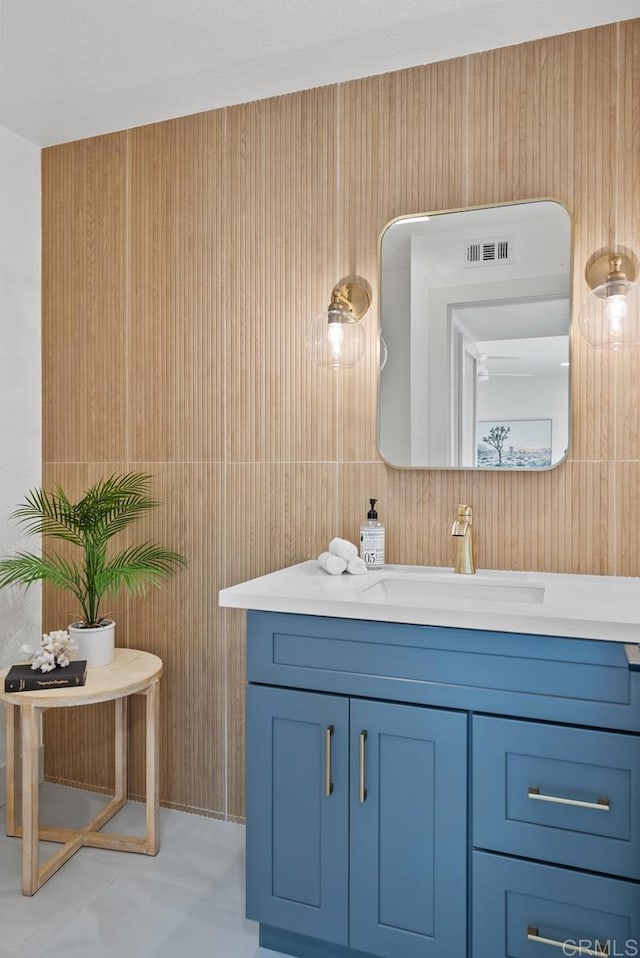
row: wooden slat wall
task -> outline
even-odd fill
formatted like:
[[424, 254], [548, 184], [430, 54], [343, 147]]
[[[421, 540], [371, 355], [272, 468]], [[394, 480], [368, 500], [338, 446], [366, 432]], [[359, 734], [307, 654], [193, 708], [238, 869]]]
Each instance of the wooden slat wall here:
[[[244, 614], [217, 608], [218, 588], [318, 554], [334, 533], [354, 538], [368, 496], [377, 495], [387, 527], [389, 561], [449, 565], [453, 557], [447, 529], [456, 501], [475, 504], [478, 566], [606, 574], [640, 575], [640, 509], [640, 371], [638, 353], [595, 353], [573, 333], [573, 437], [570, 461], [549, 472], [528, 475], [392, 470], [381, 461], [376, 450], [375, 324], [378, 234], [387, 221], [398, 214], [551, 195], [568, 205], [574, 222], [576, 308], [586, 292], [582, 269], [590, 254], [612, 242], [640, 253], [640, 25], [636, 20], [378, 77], [222, 110], [48, 149], [43, 154], [44, 354], [44, 482], [61, 481], [78, 494], [93, 478], [116, 469], [143, 469], [155, 474], [164, 507], [148, 521], [148, 531], [189, 555], [189, 570], [145, 600], [121, 600], [117, 610], [119, 642], [159, 653], [166, 665], [162, 707], [162, 802], [238, 820], [244, 810]], [[374, 290], [366, 360], [347, 374], [311, 368], [304, 347], [307, 323], [326, 304], [334, 281], [348, 272], [367, 276]], [[47, 726], [47, 772], [51, 777], [106, 788], [110, 783], [110, 714], [97, 708], [79, 726], [75, 716], [53, 716]], [[74, 611], [65, 597], [45, 596], [45, 626], [63, 627]], [[136, 712], [131, 761], [133, 793], [141, 793], [142, 722]]]

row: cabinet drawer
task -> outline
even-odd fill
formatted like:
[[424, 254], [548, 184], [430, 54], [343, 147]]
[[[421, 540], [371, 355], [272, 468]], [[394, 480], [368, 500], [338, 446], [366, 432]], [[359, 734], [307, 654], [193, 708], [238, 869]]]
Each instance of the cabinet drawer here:
[[473, 958], [541, 958], [568, 955], [634, 956], [640, 954], [640, 887], [629, 882], [569, 871], [564, 869], [475, 852], [473, 856]]
[[640, 671], [631, 671], [623, 647], [617, 643], [475, 630], [252, 611], [248, 612], [247, 670], [249, 682], [440, 707], [620, 730], [640, 731]]
[[596, 731], [481, 716], [473, 718], [473, 843], [475, 847], [519, 855], [640, 880], [640, 736]]

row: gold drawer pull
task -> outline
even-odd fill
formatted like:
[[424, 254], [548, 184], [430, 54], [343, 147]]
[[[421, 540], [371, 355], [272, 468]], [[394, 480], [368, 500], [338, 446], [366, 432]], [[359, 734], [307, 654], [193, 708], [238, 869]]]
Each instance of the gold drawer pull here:
[[331, 779], [331, 744], [334, 731], [334, 725], [329, 725], [325, 731], [325, 797], [330, 797], [333, 791], [333, 783]]
[[596, 950], [580, 945], [572, 939], [561, 941], [544, 937], [539, 935], [537, 927], [529, 926], [527, 930], [527, 940], [563, 949], [563, 954], [567, 956], [581, 955], [590, 956], [594, 958], [609, 958], [609, 942], [600, 943], [597, 939], [593, 943]]
[[611, 806], [609, 798], [600, 798], [595, 802], [589, 802], [541, 794], [538, 788], [532, 787], [528, 787], [528, 798], [535, 800], [558, 804], [603, 811], [610, 811]]
[[367, 792], [365, 784], [365, 752], [367, 735], [367, 731], [363, 730], [359, 736], [359, 800], [361, 804], [365, 802], [367, 796]]

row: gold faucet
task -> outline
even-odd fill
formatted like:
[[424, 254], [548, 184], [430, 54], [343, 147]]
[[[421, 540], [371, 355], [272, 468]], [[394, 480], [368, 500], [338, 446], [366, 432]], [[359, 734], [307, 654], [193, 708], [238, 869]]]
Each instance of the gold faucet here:
[[451, 527], [451, 535], [457, 538], [457, 546], [455, 566], [455, 572], [462, 574], [475, 574], [472, 546], [472, 531], [473, 511], [472, 506], [464, 504], [458, 504], [458, 514]]

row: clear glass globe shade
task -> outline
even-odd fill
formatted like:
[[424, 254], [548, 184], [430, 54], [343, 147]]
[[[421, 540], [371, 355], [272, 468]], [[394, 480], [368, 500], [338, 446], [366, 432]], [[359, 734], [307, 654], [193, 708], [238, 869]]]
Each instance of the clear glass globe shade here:
[[338, 368], [352, 367], [358, 363], [364, 354], [365, 342], [364, 330], [361, 322], [347, 322], [339, 312], [324, 312], [315, 317], [311, 324], [307, 345], [313, 362], [319, 366]]
[[616, 349], [640, 345], [640, 287], [636, 282], [617, 281], [605, 283], [591, 291], [585, 300], [579, 314], [578, 323], [582, 335], [594, 348], [607, 348]]

